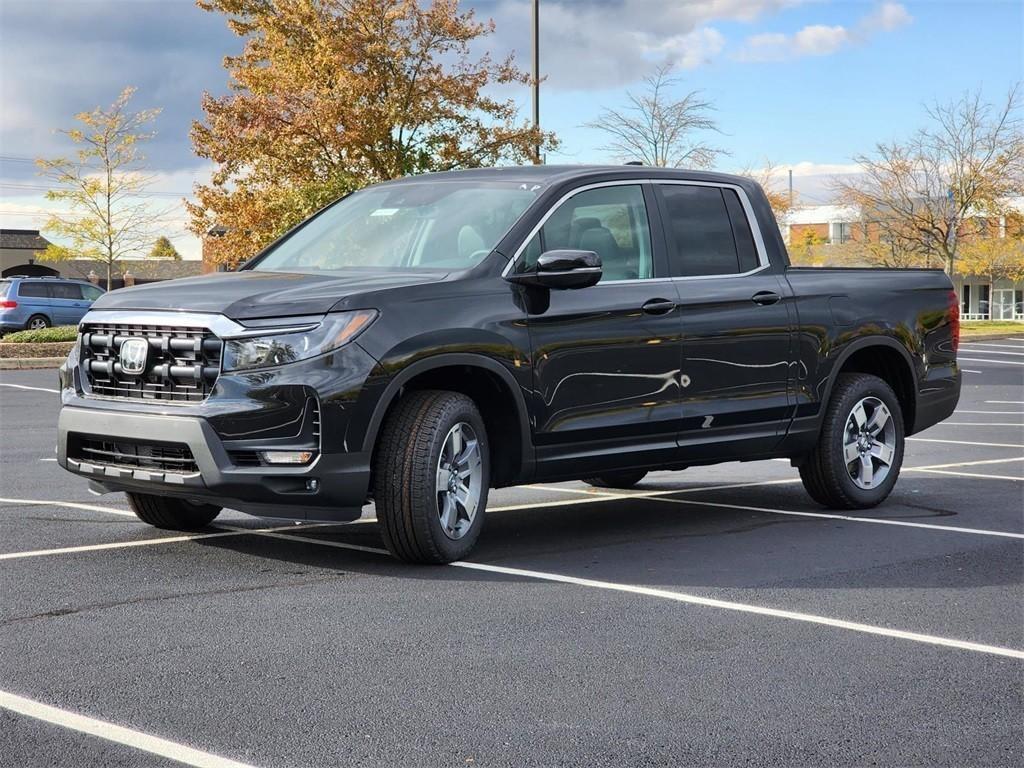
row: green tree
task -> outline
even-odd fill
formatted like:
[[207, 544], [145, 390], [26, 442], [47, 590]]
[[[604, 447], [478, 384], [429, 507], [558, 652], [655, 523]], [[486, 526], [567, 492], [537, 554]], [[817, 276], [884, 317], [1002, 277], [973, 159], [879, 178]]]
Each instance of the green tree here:
[[166, 259], [181, 261], [181, 256], [167, 236], [159, 236], [149, 254], [149, 258]]
[[217, 164], [210, 184], [196, 186], [197, 203], [189, 204], [193, 231], [200, 236], [220, 224], [228, 231], [207, 244], [214, 262], [233, 263], [252, 255], [293, 225], [332, 200], [366, 184], [417, 173], [531, 160], [537, 144], [552, 148], [555, 139], [518, 119], [515, 101], [496, 98], [492, 86], [530, 83], [529, 76], [515, 67], [512, 58], [501, 61], [471, 54], [471, 48], [494, 31], [493, 22], [477, 22], [472, 11], [460, 12], [456, 0], [436, 0], [428, 5], [417, 0], [197, 0], [198, 7], [227, 15], [229, 27], [246, 41], [241, 53], [224, 59], [229, 75], [228, 96], [203, 96], [204, 121], [193, 124], [192, 137], [195, 153]]
[[144, 157], [139, 150], [139, 144], [154, 135], [143, 130], [160, 113], [158, 109], [131, 112], [127, 106], [136, 89], [128, 86], [108, 109], [98, 108], [75, 115], [78, 127], [62, 131], [78, 148], [73, 156], [36, 160], [41, 175], [54, 185], [46, 194], [47, 199], [61, 203], [68, 211], [51, 215], [44, 226], [44, 230], [66, 241], [68, 245], [51, 245], [44, 253], [43, 258], [53, 260], [72, 258], [92, 259], [106, 266], [107, 286], [111, 286], [114, 267], [117, 261], [131, 254], [141, 252], [151, 240], [153, 227], [163, 214], [155, 210], [138, 196], [150, 186], [152, 179], [144, 173]]

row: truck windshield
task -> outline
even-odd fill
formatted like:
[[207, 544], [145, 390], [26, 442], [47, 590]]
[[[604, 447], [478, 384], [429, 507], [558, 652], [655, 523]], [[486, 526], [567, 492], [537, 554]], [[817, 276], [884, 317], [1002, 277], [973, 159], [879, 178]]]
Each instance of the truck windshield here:
[[460, 270], [471, 267], [487, 256], [501, 238], [535, 199], [541, 185], [518, 182], [483, 182], [477, 181], [412, 182], [368, 188], [355, 193], [336, 203], [275, 246], [251, 268], [262, 271], [336, 270], [361, 267]]

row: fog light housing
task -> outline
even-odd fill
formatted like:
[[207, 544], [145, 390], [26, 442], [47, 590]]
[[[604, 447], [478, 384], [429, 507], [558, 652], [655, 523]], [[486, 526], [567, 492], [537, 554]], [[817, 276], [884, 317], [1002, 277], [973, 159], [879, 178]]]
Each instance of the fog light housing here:
[[314, 452], [310, 451], [292, 451], [271, 450], [259, 452], [260, 459], [266, 464], [277, 465], [299, 465], [306, 464], [314, 457]]

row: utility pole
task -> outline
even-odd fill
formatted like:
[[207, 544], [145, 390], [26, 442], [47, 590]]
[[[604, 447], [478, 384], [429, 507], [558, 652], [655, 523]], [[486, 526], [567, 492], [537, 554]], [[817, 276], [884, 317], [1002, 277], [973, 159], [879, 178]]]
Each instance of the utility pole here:
[[[540, 125], [540, 100], [539, 88], [540, 70], [539, 39], [539, 0], [532, 0], [532, 28], [533, 50], [532, 72], [533, 76], [532, 95], [533, 124], [535, 130], [539, 131]], [[534, 147], [534, 164], [542, 164], [540, 138]]]

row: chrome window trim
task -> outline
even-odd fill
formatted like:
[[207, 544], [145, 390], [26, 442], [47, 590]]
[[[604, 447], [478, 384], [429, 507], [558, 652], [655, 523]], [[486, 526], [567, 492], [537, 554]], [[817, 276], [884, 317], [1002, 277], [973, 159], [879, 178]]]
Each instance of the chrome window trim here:
[[726, 182], [716, 182], [676, 179], [636, 178], [593, 183], [569, 191], [554, 203], [524, 239], [502, 271], [501, 277], [509, 275], [525, 249], [551, 216], [568, 200], [577, 194], [594, 189], [614, 186], [635, 185], [669, 185], [715, 187], [733, 190], [737, 194], [751, 230], [760, 266], [742, 273], [728, 273], [694, 276], [669, 276], [655, 277], [632, 280], [617, 280], [597, 283], [594, 287], [642, 282], [683, 281], [745, 277], [758, 273], [770, 267], [770, 262], [759, 224], [745, 190], [740, 186]]
[[[517, 249], [502, 271], [501, 276], [505, 277], [510, 273], [525, 249], [551, 216], [568, 200], [578, 194], [595, 189], [617, 186], [642, 186], [647, 182], [643, 179], [624, 179], [604, 182], [597, 182], [572, 189], [552, 204], [542, 218], [531, 230]], [[624, 282], [632, 283], [660, 279], [664, 278], [639, 278], [635, 280], [611, 281], [605, 284]], [[653, 232], [650, 232], [650, 222], [648, 213], [648, 223], [649, 233], [652, 238], [652, 266], [653, 264]], [[599, 281], [596, 285], [602, 285]]]
[[685, 281], [732, 278], [740, 278], [758, 273], [770, 267], [767, 251], [758, 221], [745, 191], [741, 186], [725, 182], [712, 182], [664, 179], [666, 180], [652, 180], [651, 184], [712, 187], [733, 190], [737, 195], [746, 216], [753, 237], [758, 258], [759, 266], [751, 270], [740, 273], [722, 273], [709, 275], [679, 276], [674, 276], [670, 279], [677, 281]]

